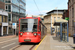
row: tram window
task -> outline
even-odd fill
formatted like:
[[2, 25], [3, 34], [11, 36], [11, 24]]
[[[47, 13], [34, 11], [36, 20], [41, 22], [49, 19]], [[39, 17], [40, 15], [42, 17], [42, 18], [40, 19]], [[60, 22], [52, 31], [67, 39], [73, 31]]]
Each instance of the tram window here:
[[[20, 31], [25, 32], [37, 32], [37, 28], [38, 20], [34, 19], [22, 19], [20, 25]], [[31, 21], [31, 22], [30, 23], [30, 21]]]
[[34, 25], [33, 27], [33, 31], [37, 32], [37, 25]]
[[33, 28], [37, 28], [37, 25], [34, 25]]

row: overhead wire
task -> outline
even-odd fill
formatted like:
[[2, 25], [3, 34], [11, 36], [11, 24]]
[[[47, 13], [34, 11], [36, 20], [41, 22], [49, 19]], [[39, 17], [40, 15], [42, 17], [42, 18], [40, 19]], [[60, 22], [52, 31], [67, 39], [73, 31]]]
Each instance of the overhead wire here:
[[41, 14], [40, 10], [37, 5], [35, 1], [36, 0], [33, 0], [37, 8], [40, 13]]

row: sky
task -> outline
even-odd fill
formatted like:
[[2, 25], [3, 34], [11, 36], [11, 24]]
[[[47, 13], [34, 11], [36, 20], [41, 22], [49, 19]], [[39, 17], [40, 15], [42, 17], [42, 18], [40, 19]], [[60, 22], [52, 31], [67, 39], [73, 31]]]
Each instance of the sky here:
[[[60, 10], [67, 9], [68, 9], [68, 3], [67, 5], [68, 1], [69, 0], [35, 0], [35, 1], [34, 3], [34, 0], [26, 0], [26, 14], [31, 15], [37, 15], [41, 14], [46, 15], [46, 13], [57, 8], [58, 9], [62, 9]], [[37, 7], [38, 5], [39, 11], [37, 8], [35, 4], [36, 1]]]

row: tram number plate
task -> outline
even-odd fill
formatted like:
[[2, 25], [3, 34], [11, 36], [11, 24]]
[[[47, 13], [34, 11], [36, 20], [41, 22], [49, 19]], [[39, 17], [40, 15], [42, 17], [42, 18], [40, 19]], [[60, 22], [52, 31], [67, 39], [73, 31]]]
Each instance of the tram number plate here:
[[32, 41], [30, 39], [26, 39], [23, 41]]

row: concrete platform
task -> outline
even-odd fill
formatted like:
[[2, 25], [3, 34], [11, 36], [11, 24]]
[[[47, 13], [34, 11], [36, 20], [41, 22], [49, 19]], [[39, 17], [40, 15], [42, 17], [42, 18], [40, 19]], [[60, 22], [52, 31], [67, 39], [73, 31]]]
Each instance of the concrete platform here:
[[37, 48], [36, 50], [50, 50], [50, 34], [46, 35], [46, 36], [43, 40], [42, 42], [41, 40], [41, 42]]
[[73, 38], [71, 37], [69, 37], [69, 42], [62, 42], [64, 41], [61, 42], [59, 37], [57, 37], [54, 35], [48, 35], [50, 34], [46, 35], [46, 36], [41, 43], [36, 46], [35, 50], [71, 50], [75, 50], [74, 48], [75, 46], [75, 44], [73, 44]]

